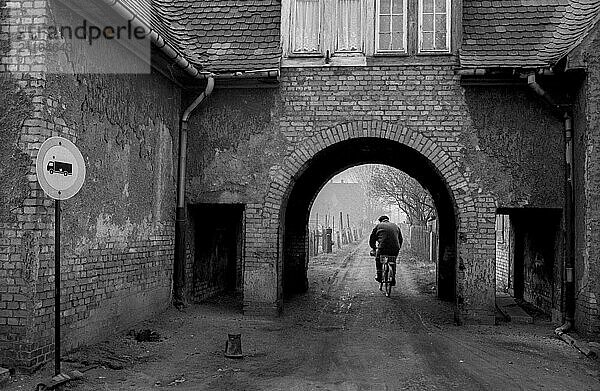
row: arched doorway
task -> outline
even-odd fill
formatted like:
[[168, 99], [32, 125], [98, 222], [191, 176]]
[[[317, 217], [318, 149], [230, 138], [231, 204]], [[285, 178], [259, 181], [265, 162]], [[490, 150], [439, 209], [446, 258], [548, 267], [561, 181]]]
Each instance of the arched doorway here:
[[384, 164], [402, 170], [418, 181], [431, 195], [438, 213], [440, 230], [437, 291], [440, 298], [447, 300], [455, 300], [457, 226], [456, 221], [457, 207], [444, 179], [432, 163], [416, 150], [394, 141], [380, 138], [365, 137], [337, 143], [315, 154], [306, 168], [294, 183], [284, 208], [283, 229], [283, 294], [303, 292], [307, 288], [306, 270], [308, 263], [308, 221], [310, 208], [316, 196], [325, 183], [333, 176], [349, 167], [366, 163]]
[[493, 324], [495, 308], [495, 198], [483, 193], [476, 183], [468, 180], [469, 174], [461, 171], [459, 146], [449, 141], [439, 144], [432, 139], [407, 127], [379, 121], [356, 121], [337, 125], [319, 131], [297, 145], [296, 149], [285, 158], [281, 165], [272, 168], [270, 174], [272, 181], [263, 203], [248, 205], [246, 213], [246, 232], [244, 278], [244, 312], [251, 314], [262, 314], [278, 312], [282, 309], [284, 289], [300, 291], [305, 288], [305, 271], [307, 252], [307, 218], [312, 200], [326, 181], [335, 174], [349, 167], [363, 163], [381, 163], [400, 169], [419, 181], [431, 194], [438, 210], [440, 225], [438, 272], [438, 292], [443, 299], [454, 300], [459, 317]]

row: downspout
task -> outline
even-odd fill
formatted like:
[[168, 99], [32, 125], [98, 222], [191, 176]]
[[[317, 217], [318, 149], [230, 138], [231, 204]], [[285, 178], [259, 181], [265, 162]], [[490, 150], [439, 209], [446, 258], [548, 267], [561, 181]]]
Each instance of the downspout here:
[[178, 308], [184, 306], [184, 296], [183, 294], [185, 282], [185, 230], [186, 226], [185, 203], [185, 190], [187, 147], [187, 134], [189, 123], [189, 118], [192, 112], [212, 93], [215, 82], [213, 75], [208, 75], [207, 84], [205, 89], [187, 108], [182, 115], [180, 123], [179, 142], [179, 155], [177, 185], [177, 199], [175, 229], [174, 270], [173, 268], [173, 304]]
[[563, 269], [565, 296], [565, 307], [563, 313], [564, 323], [554, 331], [557, 335], [561, 335], [573, 327], [574, 322], [575, 306], [574, 268], [575, 246], [575, 220], [574, 187], [573, 181], [574, 175], [574, 158], [572, 117], [569, 111], [557, 104], [547, 92], [537, 83], [535, 74], [529, 74], [527, 77], [528, 86], [551, 106], [555, 113], [559, 115], [563, 121], [565, 136], [565, 162], [567, 166], [566, 179], [566, 188], [565, 222], [567, 243], [566, 254], [563, 260]]
[[566, 147], [567, 179], [567, 232], [569, 245], [568, 246], [569, 253], [565, 260], [564, 270], [565, 282], [565, 323], [555, 330], [556, 335], [560, 335], [569, 330], [574, 325], [575, 305], [576, 307], [575, 296], [574, 265], [575, 251], [575, 211], [574, 188], [574, 156], [572, 119], [569, 113], [565, 113], [564, 120]]

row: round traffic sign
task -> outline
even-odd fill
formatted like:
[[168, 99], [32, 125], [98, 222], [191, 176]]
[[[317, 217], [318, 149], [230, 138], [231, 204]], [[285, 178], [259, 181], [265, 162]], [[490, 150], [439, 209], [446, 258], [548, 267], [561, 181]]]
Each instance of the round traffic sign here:
[[81, 188], [85, 179], [85, 164], [82, 156], [78, 148], [70, 141], [64, 138], [55, 136], [47, 139], [41, 146], [37, 156], [36, 165], [36, 172], [39, 183], [47, 195], [54, 199], [61, 200], [65, 200], [74, 196]]

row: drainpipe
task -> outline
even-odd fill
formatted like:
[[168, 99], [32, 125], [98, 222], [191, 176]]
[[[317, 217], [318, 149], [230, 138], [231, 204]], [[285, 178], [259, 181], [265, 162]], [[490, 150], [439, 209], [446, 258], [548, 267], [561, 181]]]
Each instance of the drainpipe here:
[[567, 166], [566, 181], [567, 188], [565, 212], [565, 220], [567, 244], [566, 255], [563, 261], [563, 270], [565, 295], [564, 323], [554, 331], [557, 335], [561, 335], [570, 329], [574, 325], [575, 302], [574, 269], [575, 245], [575, 220], [574, 187], [573, 181], [574, 175], [574, 158], [572, 117], [568, 110], [566, 110], [555, 102], [549, 94], [537, 83], [535, 74], [529, 74], [527, 77], [528, 86], [537, 94], [544, 99], [561, 118], [563, 122], [565, 134], [565, 162]]
[[565, 260], [564, 272], [565, 278], [565, 323], [554, 331], [558, 336], [569, 330], [574, 325], [575, 305], [576, 307], [575, 294], [574, 267], [575, 249], [575, 211], [574, 188], [574, 154], [572, 117], [567, 113], [565, 113], [564, 120], [566, 147], [567, 179], [567, 220], [568, 255]]
[[185, 188], [186, 170], [188, 121], [191, 114], [212, 92], [215, 84], [213, 75], [208, 75], [207, 84], [205, 90], [192, 103], [183, 113], [180, 124], [179, 141], [179, 156], [177, 186], [177, 199], [175, 229], [175, 248], [174, 259], [173, 282], [173, 303], [177, 308], [184, 307], [184, 300], [183, 293], [185, 282], [185, 230], [186, 226], [185, 203]]

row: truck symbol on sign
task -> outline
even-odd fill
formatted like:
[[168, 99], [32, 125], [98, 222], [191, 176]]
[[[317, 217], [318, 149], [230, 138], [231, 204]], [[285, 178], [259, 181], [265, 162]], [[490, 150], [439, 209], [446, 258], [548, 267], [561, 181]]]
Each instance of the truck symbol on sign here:
[[47, 171], [51, 174], [57, 173], [58, 174], [63, 174], [64, 176], [73, 175], [73, 173], [72, 164], [70, 163], [55, 161], [50, 161], [47, 166]]

